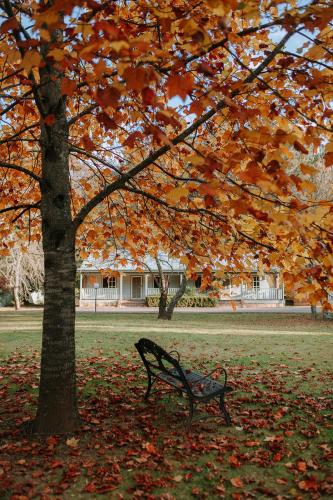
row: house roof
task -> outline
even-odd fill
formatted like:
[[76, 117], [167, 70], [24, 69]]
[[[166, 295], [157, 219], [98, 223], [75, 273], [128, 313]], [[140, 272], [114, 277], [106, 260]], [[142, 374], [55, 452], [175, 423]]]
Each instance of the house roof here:
[[[93, 272], [112, 269], [113, 270], [124, 272], [133, 272], [141, 270], [143, 271], [158, 272], [157, 264], [154, 258], [150, 256], [146, 256], [143, 262], [134, 261], [130, 256], [121, 256], [116, 259], [114, 255], [110, 255], [110, 258], [106, 260], [99, 259], [95, 259], [91, 256], [84, 260], [78, 270], [80, 271]], [[165, 272], [182, 272], [185, 270], [185, 266], [177, 259], [168, 257], [166, 254], [159, 254], [159, 259], [161, 263], [162, 269]], [[127, 262], [124, 262], [125, 258]]]
[[[101, 259], [96, 259], [91, 256], [84, 260], [78, 270], [81, 272], [91, 272], [111, 270], [122, 272], [130, 272], [147, 271], [157, 273], [158, 271], [157, 265], [154, 257], [147, 255], [142, 263], [133, 259], [129, 254], [123, 254], [116, 256], [116, 254], [110, 254], [110, 258], [105, 260]], [[171, 258], [166, 254], [162, 253], [158, 255], [162, 268], [163, 272], [185, 272], [186, 267], [179, 259]], [[258, 267], [255, 261], [253, 261], [253, 267], [247, 272], [258, 272]], [[278, 273], [278, 268], [271, 268], [270, 273]]]

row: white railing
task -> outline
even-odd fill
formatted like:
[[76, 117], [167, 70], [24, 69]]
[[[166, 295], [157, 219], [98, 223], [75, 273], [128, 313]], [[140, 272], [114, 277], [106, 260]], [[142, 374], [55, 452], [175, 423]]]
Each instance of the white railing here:
[[[159, 288], [148, 288], [147, 291], [147, 296], [159, 296], [160, 293]], [[189, 293], [192, 295], [204, 295], [207, 293], [205, 292], [201, 292], [200, 289], [192, 288], [190, 288], [188, 293]], [[168, 295], [174, 295], [178, 292], [179, 288], [178, 287], [174, 287], [172, 288], [168, 288]]]
[[249, 290], [249, 289], [242, 291], [241, 298], [244, 300], [254, 300], [258, 301], [271, 300], [282, 300], [284, 299], [283, 295], [283, 289], [277, 288], [269, 288], [267, 289], [253, 289]]
[[80, 296], [81, 300], [117, 300], [119, 296], [118, 292], [118, 288], [97, 288], [99, 289], [91, 288], [83, 288], [82, 287]]
[[[160, 295], [160, 291], [159, 288], [147, 288], [147, 296], [158, 296]], [[175, 295], [179, 289], [180, 288], [168, 288], [168, 295]]]
[[[283, 288], [270, 288], [268, 289], [243, 289], [240, 294], [231, 294], [228, 296], [225, 292], [221, 294], [221, 299], [224, 300], [240, 299], [254, 301], [277, 300], [284, 300]], [[117, 300], [119, 297], [119, 288], [81, 288], [80, 300], [103, 300]], [[159, 288], [147, 288], [147, 296], [159, 296]], [[200, 292], [200, 289], [193, 288], [190, 292], [191, 294], [198, 295], [204, 294], [206, 292]], [[176, 294], [179, 288], [169, 288], [167, 293], [171, 296]], [[331, 295], [328, 300], [333, 302], [333, 295]]]
[[[221, 293], [221, 300], [237, 300], [241, 299], [246, 300], [260, 301], [271, 300], [284, 300], [284, 294], [282, 288], [254, 289], [244, 289], [239, 288], [239, 290], [231, 290], [231, 292], [226, 290]], [[159, 288], [147, 288], [147, 296], [159, 296]], [[192, 288], [190, 291], [191, 294], [196, 295], [205, 295], [205, 292], [200, 291], [200, 289]], [[168, 288], [168, 294], [172, 295], [176, 294], [179, 288]]]

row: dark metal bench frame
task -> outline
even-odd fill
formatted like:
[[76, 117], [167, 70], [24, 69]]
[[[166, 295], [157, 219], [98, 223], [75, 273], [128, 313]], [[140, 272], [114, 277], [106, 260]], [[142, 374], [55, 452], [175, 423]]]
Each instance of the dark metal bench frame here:
[[[195, 405], [201, 402], [206, 403], [213, 399], [218, 401], [219, 407], [227, 425], [231, 425], [231, 418], [225, 406], [224, 398], [226, 393], [232, 391], [231, 387], [227, 385], [227, 374], [225, 369], [221, 368], [224, 375], [223, 385], [209, 377], [218, 370], [216, 369], [205, 376], [193, 371], [185, 370], [180, 364], [180, 357], [178, 352], [174, 350], [169, 353], [152, 341], [142, 337], [135, 345], [140, 355], [146, 369], [148, 378], [148, 387], [144, 399], [148, 400], [153, 386], [157, 380], [163, 381], [171, 386], [180, 394], [186, 393], [189, 401], [189, 410], [188, 425], [192, 423]], [[201, 387], [205, 391], [201, 394], [195, 391], [196, 386]]]

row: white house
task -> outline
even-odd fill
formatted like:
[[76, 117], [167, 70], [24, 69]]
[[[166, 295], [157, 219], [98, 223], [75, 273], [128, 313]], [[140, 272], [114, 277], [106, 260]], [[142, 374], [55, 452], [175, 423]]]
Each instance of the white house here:
[[[113, 259], [109, 261], [103, 261], [90, 258], [83, 262], [78, 271], [80, 278], [80, 307], [91, 307], [97, 302], [99, 306], [120, 306], [125, 304], [142, 305], [146, 297], [159, 295], [158, 282], [159, 278], [157, 265], [155, 259], [147, 257], [140, 267], [128, 260], [122, 260], [115, 264]], [[249, 272], [251, 284], [238, 281], [236, 272], [223, 282], [219, 295], [220, 303], [229, 303], [233, 301], [243, 304], [255, 304], [279, 306], [284, 305], [284, 289], [279, 280], [279, 273], [275, 271], [261, 275], [254, 269]], [[160, 258], [163, 272], [168, 279], [169, 295], [175, 294], [181, 284], [185, 270], [185, 266], [178, 259]], [[189, 281], [188, 286], [193, 294], [204, 294], [208, 292], [201, 291], [201, 273], [198, 271], [198, 279]]]

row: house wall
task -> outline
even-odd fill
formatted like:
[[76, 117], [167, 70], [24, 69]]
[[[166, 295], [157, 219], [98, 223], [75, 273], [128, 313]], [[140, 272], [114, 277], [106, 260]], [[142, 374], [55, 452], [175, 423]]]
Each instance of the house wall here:
[[101, 274], [97, 273], [96, 274], [92, 273], [88, 273], [90, 274], [83, 274], [82, 277], [82, 287], [85, 288], [94, 288], [94, 284], [97, 283], [98, 283], [101, 288], [102, 284], [102, 278]]
[[[168, 275], [169, 279], [169, 287], [172, 288], [178, 288], [180, 285], [180, 278], [178, 274], [173, 274], [175, 275]], [[150, 274], [149, 273], [148, 280], [148, 288], [154, 288], [154, 280], [152, 275]], [[158, 274], [153, 275], [156, 276], [158, 276]], [[156, 288], [156, 289], [158, 293], [158, 288]]]

